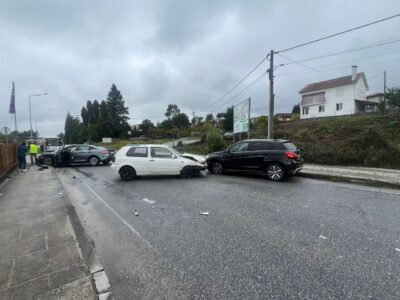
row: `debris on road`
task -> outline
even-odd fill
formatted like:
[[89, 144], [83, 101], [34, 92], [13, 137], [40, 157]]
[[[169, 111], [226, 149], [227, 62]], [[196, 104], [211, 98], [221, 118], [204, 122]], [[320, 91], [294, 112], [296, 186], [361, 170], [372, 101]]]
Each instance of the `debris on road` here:
[[2, 192], [1, 194], [0, 192], [0, 196], [3, 196]]
[[320, 235], [319, 238], [322, 239], [326, 240], [328, 238], [322, 235]]
[[76, 176], [73, 176], [73, 179], [76, 179]]
[[139, 216], [139, 213], [136, 209], [134, 212], [134, 216]]
[[150, 204], [154, 204], [156, 201], [145, 198], [141, 199], [145, 202], [146, 202]]
[[400, 248], [395, 248], [395, 251], [400, 252]]
[[57, 194], [61, 196], [62, 194], [62, 192], [60, 192]]
[[201, 215], [209, 215], [209, 212], [200, 212]]

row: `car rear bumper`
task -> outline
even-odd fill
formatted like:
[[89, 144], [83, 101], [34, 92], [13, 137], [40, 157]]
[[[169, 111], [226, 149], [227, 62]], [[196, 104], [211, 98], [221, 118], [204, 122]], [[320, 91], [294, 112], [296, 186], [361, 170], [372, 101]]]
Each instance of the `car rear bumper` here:
[[119, 172], [120, 166], [118, 165], [113, 164], [111, 165], [111, 169], [114, 173], [118, 174]]
[[298, 172], [302, 170], [303, 166], [303, 164], [298, 164], [300, 165], [292, 165], [292, 167], [291, 168], [286, 170], [287, 174], [293, 176], [297, 174]]

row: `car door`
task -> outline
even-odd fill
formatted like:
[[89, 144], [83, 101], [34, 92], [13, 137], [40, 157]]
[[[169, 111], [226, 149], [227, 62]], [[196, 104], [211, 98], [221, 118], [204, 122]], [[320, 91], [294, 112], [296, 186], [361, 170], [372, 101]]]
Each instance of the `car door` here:
[[124, 158], [123, 163], [132, 166], [135, 170], [137, 175], [139, 175], [150, 174], [149, 167], [148, 146], [134, 146], [136, 147], [131, 147], [126, 153]]
[[89, 145], [78, 145], [74, 153], [73, 160], [75, 162], [87, 162], [89, 158], [90, 154], [89, 149]]
[[268, 141], [255, 141], [250, 143], [246, 151], [243, 155], [243, 169], [250, 171], [254, 170], [255, 171], [259, 170], [264, 168], [266, 156], [268, 159], [269, 153], [273, 149]]
[[150, 146], [149, 168], [149, 172], [154, 175], [177, 174], [179, 173], [183, 164], [180, 158], [178, 157], [171, 151], [168, 148], [160, 146]]
[[244, 160], [244, 154], [247, 150], [248, 144], [250, 143], [246, 142], [240, 142], [230, 147], [232, 148], [229, 148], [224, 158], [224, 168], [227, 169], [238, 170], [242, 170], [243, 168], [244, 163], [243, 158]]

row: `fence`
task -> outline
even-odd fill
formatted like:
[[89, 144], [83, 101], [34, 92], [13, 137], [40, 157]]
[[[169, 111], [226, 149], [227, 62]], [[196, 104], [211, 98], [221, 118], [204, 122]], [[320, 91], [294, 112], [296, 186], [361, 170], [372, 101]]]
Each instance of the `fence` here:
[[0, 178], [15, 165], [17, 161], [16, 144], [0, 144]]

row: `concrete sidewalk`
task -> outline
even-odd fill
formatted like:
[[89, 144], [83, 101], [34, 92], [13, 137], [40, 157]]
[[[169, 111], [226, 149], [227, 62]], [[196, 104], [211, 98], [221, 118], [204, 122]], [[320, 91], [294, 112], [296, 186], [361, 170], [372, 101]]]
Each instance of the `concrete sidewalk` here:
[[0, 299], [96, 299], [96, 294], [93, 287], [89, 269], [82, 255], [74, 229], [76, 225], [71, 214], [72, 207], [53, 168], [41, 170], [35, 166], [25, 173], [13, 172], [10, 178], [0, 185]]
[[400, 170], [375, 168], [356, 167], [334, 166], [310, 164], [306, 164], [298, 175], [302, 176], [316, 178], [327, 179], [365, 184], [375, 186], [380, 186], [396, 188], [400, 188]]

